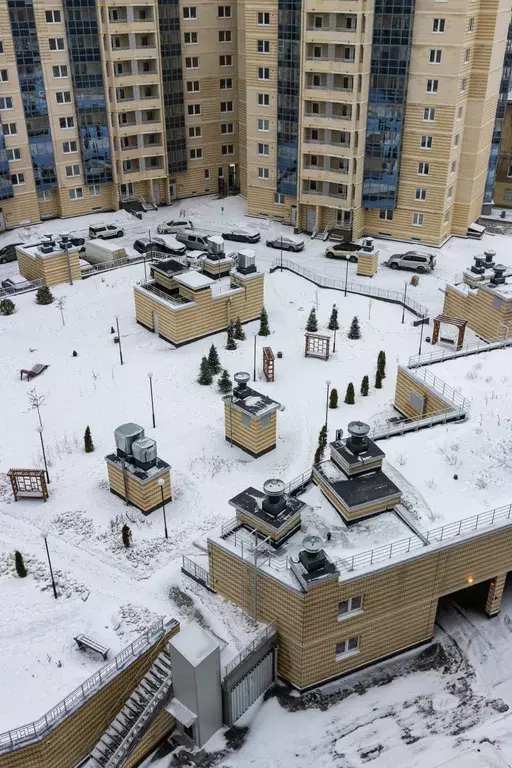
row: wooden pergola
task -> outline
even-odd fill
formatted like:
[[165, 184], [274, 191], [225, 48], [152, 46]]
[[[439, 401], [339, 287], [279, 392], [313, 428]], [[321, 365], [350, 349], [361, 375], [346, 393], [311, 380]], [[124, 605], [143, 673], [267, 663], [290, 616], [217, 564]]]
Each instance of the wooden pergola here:
[[44, 502], [49, 497], [46, 480], [45, 471], [37, 469], [10, 469], [8, 473], [11, 483], [13, 494], [16, 502], [20, 498], [43, 498]]
[[267, 382], [274, 382], [274, 355], [271, 347], [267, 347], [263, 347], [263, 368], [265, 377]]
[[439, 341], [440, 329], [441, 324], [450, 324], [458, 328], [457, 350], [461, 349], [463, 345], [465, 332], [467, 322], [468, 321], [441, 314], [433, 319], [433, 324], [432, 345], [436, 344]]
[[305, 357], [314, 357], [328, 360], [330, 352], [330, 336], [311, 332], [305, 332]]

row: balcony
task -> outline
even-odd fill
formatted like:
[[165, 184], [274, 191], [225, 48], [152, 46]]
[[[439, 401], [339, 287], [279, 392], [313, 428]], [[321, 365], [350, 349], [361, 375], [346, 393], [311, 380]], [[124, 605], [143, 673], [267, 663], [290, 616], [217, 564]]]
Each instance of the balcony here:
[[324, 205], [330, 207], [338, 207], [347, 208], [350, 204], [347, 184], [337, 184], [329, 181], [304, 179], [300, 199], [300, 203], [308, 203], [314, 205]]
[[[328, 166], [322, 168], [315, 166], [303, 166], [301, 177], [305, 180], [321, 182], [330, 182], [337, 186], [337, 181], [339, 184], [340, 178], [348, 176], [349, 170], [348, 165], [341, 168], [332, 168]], [[336, 194], [336, 198], [347, 199], [347, 194], [346, 191], [344, 196]], [[321, 193], [319, 194], [324, 194], [323, 187]]]
[[128, 178], [132, 182], [139, 180], [161, 177], [165, 175], [165, 164], [163, 155], [156, 155], [158, 156], [139, 157], [131, 159], [123, 160], [122, 165], [122, 174]]
[[331, 120], [336, 121], [346, 121], [348, 122], [352, 120], [352, 108], [343, 104], [338, 103], [320, 102], [305, 102], [304, 120], [306, 125], [316, 124], [317, 118], [321, 126], [323, 121]]
[[351, 34], [355, 34], [357, 30], [357, 17], [355, 14], [335, 13], [307, 13], [306, 24], [306, 30], [316, 33], [333, 32], [338, 32]]

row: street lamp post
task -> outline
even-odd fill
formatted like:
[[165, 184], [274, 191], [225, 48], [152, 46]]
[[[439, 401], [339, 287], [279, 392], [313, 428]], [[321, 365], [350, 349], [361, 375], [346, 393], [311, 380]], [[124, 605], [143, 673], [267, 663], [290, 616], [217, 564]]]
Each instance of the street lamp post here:
[[55, 599], [59, 598], [58, 597], [54, 576], [51, 561], [47, 540], [48, 534], [45, 530], [41, 534], [42, 538], [44, 539], [47, 556], [52, 583], [53, 591]]
[[405, 311], [407, 294], [407, 282], [405, 282], [404, 295], [403, 303], [402, 320], [402, 324], [404, 324], [405, 315]]
[[282, 234], [281, 232], [280, 246], [281, 244], [280, 253], [280, 270], [282, 273], [283, 269], [283, 239]]
[[422, 317], [421, 320], [420, 340], [419, 345], [419, 351], [418, 353], [421, 357], [422, 345], [423, 330], [424, 324], [424, 317]]
[[349, 260], [347, 257], [346, 262], [346, 273], [345, 286], [344, 295], [345, 297], [347, 296], [347, 292], [348, 274]]
[[119, 318], [116, 314], [115, 320], [116, 319], [117, 334], [118, 340], [119, 350], [120, 360], [120, 364], [123, 365], [122, 345], [120, 332], [119, 327]]
[[166, 519], [166, 514], [164, 498], [164, 488], [165, 482], [164, 478], [160, 478], [156, 481], [161, 490], [162, 504], [163, 510], [164, 524], [165, 538], [168, 539], [168, 533]]
[[326, 404], [325, 425], [327, 430], [328, 422], [328, 417], [329, 397], [329, 393], [331, 381], [330, 380], [326, 380]]
[[43, 426], [39, 426], [36, 428], [39, 433], [40, 437], [42, 452], [44, 462], [46, 478], [47, 484], [50, 484], [47, 461], [46, 456], [44, 443], [43, 436]]
[[154, 373], [150, 372], [146, 375], [148, 375], [150, 387], [151, 404], [152, 414], [152, 418], [153, 428], [157, 427], [156, 426], [155, 417], [154, 402], [153, 393], [153, 389], [152, 382], [153, 374]]
[[69, 233], [64, 232], [60, 234], [61, 241], [64, 247], [66, 257], [68, 273], [69, 284], [73, 286], [72, 272], [70, 259], [69, 252]]
[[[335, 353], [336, 349], [336, 335], [337, 327], [336, 329], [337, 323], [337, 316], [336, 319], [334, 329], [334, 334], [333, 349], [333, 353]], [[337, 309], [336, 304], [334, 304], [332, 308]]]

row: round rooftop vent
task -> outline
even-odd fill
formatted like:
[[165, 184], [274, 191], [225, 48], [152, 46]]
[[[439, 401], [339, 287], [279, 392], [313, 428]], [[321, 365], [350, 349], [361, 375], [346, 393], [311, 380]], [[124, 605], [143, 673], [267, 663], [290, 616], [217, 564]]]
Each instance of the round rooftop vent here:
[[302, 543], [303, 548], [307, 553], [312, 554], [316, 554], [322, 550], [323, 544], [322, 538], [314, 534], [310, 534], [305, 536]]
[[360, 437], [364, 437], [369, 433], [370, 429], [369, 425], [360, 421], [353, 421], [349, 423], [347, 428], [349, 433], [354, 436]]
[[274, 479], [269, 479], [263, 483], [263, 490], [266, 495], [271, 496], [283, 496], [285, 488], [285, 484], [282, 480], [273, 478]]
[[250, 379], [250, 374], [246, 372], [236, 372], [233, 377], [237, 384], [247, 384], [247, 383]]

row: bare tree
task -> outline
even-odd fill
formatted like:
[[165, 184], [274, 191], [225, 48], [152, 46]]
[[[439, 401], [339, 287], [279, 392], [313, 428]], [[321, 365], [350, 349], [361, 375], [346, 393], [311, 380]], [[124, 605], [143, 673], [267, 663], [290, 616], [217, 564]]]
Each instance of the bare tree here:
[[65, 305], [66, 298], [63, 296], [59, 298], [58, 298], [56, 302], [56, 306], [60, 311], [63, 324], [64, 327], [65, 325], [64, 312], [63, 312]]
[[48, 394], [37, 394], [35, 387], [28, 391], [29, 409], [36, 409], [38, 417], [40, 426], [43, 426], [41, 418], [40, 408], [44, 405]]

